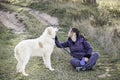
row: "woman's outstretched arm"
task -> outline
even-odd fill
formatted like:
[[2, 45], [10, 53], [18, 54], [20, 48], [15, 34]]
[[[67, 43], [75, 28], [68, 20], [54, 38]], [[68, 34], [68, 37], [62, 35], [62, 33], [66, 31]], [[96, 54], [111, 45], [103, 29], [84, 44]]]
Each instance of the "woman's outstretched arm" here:
[[68, 41], [62, 43], [58, 41], [57, 35], [55, 38], [55, 43], [57, 47], [61, 48], [65, 48], [69, 46]]

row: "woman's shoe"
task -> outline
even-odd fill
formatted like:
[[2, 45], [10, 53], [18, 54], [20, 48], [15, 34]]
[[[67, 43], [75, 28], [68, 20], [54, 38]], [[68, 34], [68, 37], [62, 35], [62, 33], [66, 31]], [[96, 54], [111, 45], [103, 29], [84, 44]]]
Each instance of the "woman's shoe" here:
[[76, 67], [76, 71], [79, 72], [80, 72], [81, 69], [82, 71], [82, 67]]
[[85, 69], [87, 68], [78, 67], [76, 67], [76, 71], [78, 72], [87, 70]]

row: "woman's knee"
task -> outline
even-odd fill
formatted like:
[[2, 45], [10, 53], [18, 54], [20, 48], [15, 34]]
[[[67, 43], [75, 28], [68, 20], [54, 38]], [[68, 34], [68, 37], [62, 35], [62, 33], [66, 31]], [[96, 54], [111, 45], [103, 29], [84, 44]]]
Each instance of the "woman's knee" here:
[[97, 58], [99, 58], [99, 53], [98, 52], [94, 52], [93, 56]]
[[71, 65], [72, 64], [75, 63], [76, 59], [74, 58], [70, 60]]
[[70, 64], [74, 67], [76, 67], [80, 66], [80, 63], [79, 62], [81, 61], [75, 58], [74, 58], [70, 60]]

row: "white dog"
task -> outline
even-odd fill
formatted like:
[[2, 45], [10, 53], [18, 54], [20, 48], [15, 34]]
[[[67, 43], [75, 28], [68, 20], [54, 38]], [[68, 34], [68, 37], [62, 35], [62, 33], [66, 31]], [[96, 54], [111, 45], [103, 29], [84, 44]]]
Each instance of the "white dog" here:
[[17, 59], [18, 62], [16, 68], [17, 68], [17, 72], [21, 72], [24, 76], [28, 76], [29, 75], [25, 72], [25, 68], [31, 56], [41, 56], [43, 59], [44, 63], [46, 67], [46, 68], [50, 68], [48, 69], [52, 71], [54, 70], [51, 66], [51, 55], [53, 51], [54, 47], [55, 44], [54, 39], [56, 35], [56, 33], [58, 30], [58, 28], [48, 27], [47, 27], [43, 33], [39, 38], [33, 39], [24, 40], [22, 41], [18, 44], [16, 46], [14, 50], [15, 54], [14, 54], [16, 59]]

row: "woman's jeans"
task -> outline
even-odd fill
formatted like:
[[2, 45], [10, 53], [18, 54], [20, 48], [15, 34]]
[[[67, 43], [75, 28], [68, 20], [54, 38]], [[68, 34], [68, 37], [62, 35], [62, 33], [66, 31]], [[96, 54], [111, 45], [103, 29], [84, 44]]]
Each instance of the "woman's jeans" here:
[[99, 57], [98, 52], [94, 52], [91, 56], [88, 61], [85, 65], [81, 65], [80, 62], [80, 60], [76, 58], [71, 59], [70, 61], [71, 65], [75, 68], [77, 67], [81, 67], [87, 69], [92, 69]]

